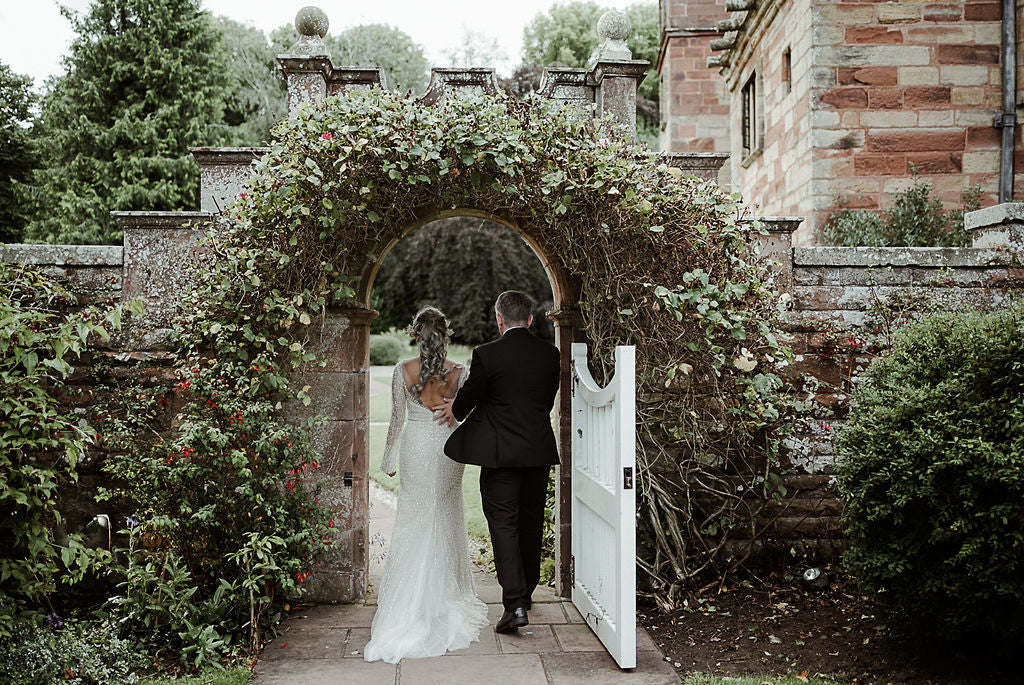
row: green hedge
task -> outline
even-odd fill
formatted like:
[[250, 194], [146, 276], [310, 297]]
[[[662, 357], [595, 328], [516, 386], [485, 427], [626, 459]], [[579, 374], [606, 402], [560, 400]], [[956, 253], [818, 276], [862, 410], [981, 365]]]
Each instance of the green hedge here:
[[889, 353], [873, 363], [855, 394], [849, 421], [839, 435], [838, 446], [843, 458], [838, 470], [840, 490], [847, 503], [846, 518], [851, 546], [845, 561], [863, 587], [880, 593], [882, 605], [907, 623], [946, 637], [982, 636], [1021, 639], [1024, 629], [1024, 302], [990, 314], [941, 315], [903, 329]]
[[371, 365], [385, 365], [390, 366], [396, 364], [399, 360], [412, 355], [412, 349], [405, 339], [399, 337], [397, 333], [371, 335], [370, 339], [369, 356]]

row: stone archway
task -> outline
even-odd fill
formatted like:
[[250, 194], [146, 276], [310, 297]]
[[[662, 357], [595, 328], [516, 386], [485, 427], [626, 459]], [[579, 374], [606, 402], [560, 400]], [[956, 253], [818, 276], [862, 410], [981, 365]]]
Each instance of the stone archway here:
[[[370, 285], [382, 256], [364, 267], [355, 307], [330, 310], [324, 321], [316, 323], [311, 349], [327, 362], [325, 366], [301, 372], [314, 397], [314, 407], [328, 420], [311, 434], [322, 465], [320, 476], [327, 488], [320, 502], [332, 512], [339, 535], [327, 561], [309, 582], [310, 598], [316, 601], [351, 601], [360, 599], [365, 591], [367, 563], [368, 344], [370, 323], [375, 313], [367, 307]], [[591, 69], [548, 69], [541, 86], [541, 94], [566, 106], [579, 117], [610, 115], [635, 132], [635, 89], [645, 73], [646, 62], [624, 59], [622, 37], [602, 35], [605, 45]], [[306, 31], [291, 53], [278, 57], [288, 82], [289, 110], [294, 115], [304, 104], [347, 92], [383, 86], [382, 70], [337, 67], [332, 63], [313, 24], [298, 22], [300, 31]], [[582, 320], [575, 306], [579, 287], [545, 247], [543, 226], [526, 226], [480, 207], [465, 207], [455, 210], [426, 207], [398, 233], [402, 235], [432, 220], [459, 213], [481, 216], [512, 227], [530, 244], [548, 269], [557, 306], [551, 317], [557, 326], [557, 339], [563, 349], [562, 380], [569, 378], [568, 344], [579, 339]], [[192, 151], [200, 164], [202, 209], [212, 216], [234, 201], [253, 172], [253, 163], [268, 151], [264, 148], [205, 148]], [[498, 93], [492, 69], [433, 69], [430, 88], [418, 103], [429, 107], [472, 92]], [[569, 546], [568, 470], [564, 468], [559, 483], [557, 586], [565, 594], [571, 586]], [[190, 250], [195, 239], [184, 227], [189, 221], [202, 220], [201, 214], [160, 217], [153, 227], [169, 229], [161, 245], [167, 263], [174, 263], [176, 253]], [[559, 400], [563, 466], [570, 466], [568, 415], [568, 396]], [[141, 232], [125, 227], [125, 249]], [[122, 222], [139, 224], [145, 217], [123, 216]], [[379, 251], [385, 255], [390, 245]]]

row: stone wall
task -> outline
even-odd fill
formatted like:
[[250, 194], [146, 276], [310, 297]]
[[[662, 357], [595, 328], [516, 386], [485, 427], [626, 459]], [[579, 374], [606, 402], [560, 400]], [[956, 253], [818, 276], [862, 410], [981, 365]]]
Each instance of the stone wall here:
[[[734, 133], [730, 143], [731, 178], [758, 214], [807, 216], [811, 212], [812, 177], [817, 175], [819, 151], [815, 149], [821, 123], [820, 112], [812, 112], [811, 103], [812, 78], [810, 69], [812, 44], [811, 0], [796, 0], [775, 6], [778, 13], [773, 17], [766, 17], [759, 25], [764, 30], [751, 35], [749, 49], [736, 49], [737, 57], [727, 82], [729, 88], [731, 129]], [[743, 128], [743, 88], [752, 78], [754, 83], [758, 137], [755, 149], [748, 153], [744, 151], [742, 136], [736, 133]], [[788, 50], [790, 55], [788, 80], [784, 74], [783, 55]], [[793, 237], [799, 242], [807, 234], [806, 223]]]
[[759, 523], [764, 532], [756, 547], [767, 554], [788, 552], [791, 548], [825, 560], [843, 547], [840, 518], [842, 510], [833, 479], [837, 458], [832, 440], [847, 418], [849, 395], [861, 375], [899, 327], [922, 313], [996, 307], [1024, 294], [1024, 213], [1019, 204], [994, 206], [968, 215], [966, 224], [972, 229], [973, 248], [894, 248], [798, 247], [791, 249], [792, 265], [783, 264], [783, 269], [791, 269], [792, 310], [787, 313], [787, 332], [796, 360], [783, 372], [797, 394], [811, 405], [810, 421], [790, 442], [787, 459], [793, 474], [783, 479], [789, 492], [782, 504], [771, 507]]
[[[707, 58], [711, 56], [710, 41], [721, 36], [716, 24], [727, 17], [724, 0], [706, 0], [685, 3], [661, 0], [662, 18], [661, 52], [659, 57], [661, 113], [660, 150], [664, 152], [728, 152], [730, 144], [729, 96], [718, 70], [707, 67]], [[729, 168], [725, 167], [719, 180], [724, 184], [728, 182]]]

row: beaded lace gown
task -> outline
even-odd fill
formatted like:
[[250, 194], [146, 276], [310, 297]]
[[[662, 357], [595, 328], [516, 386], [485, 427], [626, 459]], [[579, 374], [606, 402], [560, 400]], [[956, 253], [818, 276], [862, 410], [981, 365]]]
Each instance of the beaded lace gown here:
[[[386, 473], [394, 471], [396, 456], [400, 478], [396, 519], [378, 595], [378, 607], [371, 626], [371, 638], [364, 650], [364, 660], [396, 663], [401, 659], [443, 655], [447, 651], [465, 648], [478, 639], [480, 630], [488, 624], [486, 605], [477, 598], [470, 569], [468, 535], [463, 505], [462, 480], [464, 466], [448, 458], [442, 449], [453, 428], [434, 422], [432, 414], [407, 387], [413, 383], [405, 377], [402, 361], [395, 366], [392, 383], [392, 411], [381, 469]], [[460, 389], [468, 373], [460, 365], [451, 373], [458, 373]]]

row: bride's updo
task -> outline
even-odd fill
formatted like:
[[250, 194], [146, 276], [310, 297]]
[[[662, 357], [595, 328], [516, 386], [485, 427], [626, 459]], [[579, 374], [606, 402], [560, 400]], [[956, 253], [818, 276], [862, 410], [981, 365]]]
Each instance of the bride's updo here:
[[409, 389], [418, 397], [428, 381], [434, 378], [443, 378], [447, 344], [452, 333], [447, 318], [440, 310], [432, 306], [425, 306], [417, 313], [407, 331], [415, 340], [419, 349], [420, 366], [419, 381]]

